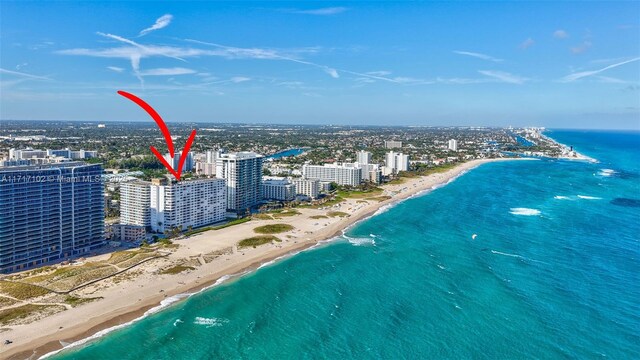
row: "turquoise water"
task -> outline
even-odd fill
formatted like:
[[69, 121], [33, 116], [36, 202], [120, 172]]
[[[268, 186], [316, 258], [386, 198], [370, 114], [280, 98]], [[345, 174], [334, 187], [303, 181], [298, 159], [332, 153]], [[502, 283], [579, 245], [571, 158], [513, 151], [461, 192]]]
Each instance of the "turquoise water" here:
[[640, 134], [554, 131], [551, 136], [601, 161], [597, 164], [548, 160], [494, 163], [481, 166], [428, 195], [410, 199], [354, 227], [335, 242], [295, 256], [192, 297], [85, 346], [59, 354], [57, 359], [144, 359], [331, 358], [412, 358], [536, 359], [581, 358], [640, 359], [640, 207], [633, 200], [640, 199]]
[[285, 157], [296, 156], [301, 154], [308, 150], [307, 149], [301, 148], [295, 148], [286, 150], [267, 156], [267, 158], [275, 159], [279, 159]]

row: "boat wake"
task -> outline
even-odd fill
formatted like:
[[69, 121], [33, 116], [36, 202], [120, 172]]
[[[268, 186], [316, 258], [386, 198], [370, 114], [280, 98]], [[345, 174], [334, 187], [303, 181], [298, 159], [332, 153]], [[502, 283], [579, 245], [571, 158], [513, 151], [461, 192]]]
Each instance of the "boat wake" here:
[[514, 215], [531, 216], [537, 216], [541, 215], [541, 211], [536, 209], [526, 208], [510, 208], [510, 213]]

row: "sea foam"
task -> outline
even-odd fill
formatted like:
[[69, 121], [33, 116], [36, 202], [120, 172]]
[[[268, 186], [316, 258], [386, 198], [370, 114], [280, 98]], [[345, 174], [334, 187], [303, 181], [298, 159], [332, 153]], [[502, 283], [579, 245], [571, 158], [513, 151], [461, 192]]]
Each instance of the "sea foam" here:
[[210, 318], [200, 317], [196, 317], [194, 320], [193, 324], [198, 325], [202, 325], [206, 327], [206, 328], [217, 327], [223, 326], [224, 323], [228, 323], [229, 321], [228, 319]]
[[540, 210], [528, 208], [510, 208], [510, 213], [514, 215], [533, 216], [537, 216], [541, 214]]

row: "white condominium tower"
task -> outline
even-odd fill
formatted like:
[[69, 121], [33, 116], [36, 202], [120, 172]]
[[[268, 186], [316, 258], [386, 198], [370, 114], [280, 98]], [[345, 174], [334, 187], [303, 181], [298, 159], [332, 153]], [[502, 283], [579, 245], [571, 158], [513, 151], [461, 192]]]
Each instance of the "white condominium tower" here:
[[225, 180], [213, 178], [211, 179], [177, 181], [165, 179], [153, 179], [150, 188], [150, 223], [153, 231], [160, 232], [176, 227], [186, 229], [190, 226], [195, 228], [222, 221], [226, 218], [225, 199]]
[[357, 186], [361, 183], [362, 177], [362, 168], [356, 163], [342, 163], [344, 164], [334, 163], [335, 164], [315, 165], [311, 165], [307, 164], [303, 165], [303, 177], [306, 179], [314, 179], [326, 182], [334, 182], [340, 185]]
[[386, 154], [386, 166], [389, 171], [394, 174], [403, 171], [409, 171], [409, 155], [405, 155], [401, 153], [391, 151]]
[[370, 152], [362, 150], [360, 150], [357, 154], [357, 162], [361, 165], [365, 165], [370, 164], [372, 159], [372, 155]]
[[453, 139], [450, 139], [448, 143], [448, 149], [453, 151], [457, 151], [458, 149], [458, 144], [457, 140]]
[[124, 182], [120, 184], [120, 224], [127, 225], [135, 225], [147, 227], [151, 227], [150, 218], [150, 198], [151, 182], [135, 181], [130, 182]]
[[263, 156], [252, 152], [239, 152], [237, 153], [226, 153], [222, 154], [217, 158], [216, 169], [216, 177], [221, 178], [226, 180], [227, 192], [227, 210], [239, 213], [246, 211], [260, 202], [262, 198], [262, 170]]

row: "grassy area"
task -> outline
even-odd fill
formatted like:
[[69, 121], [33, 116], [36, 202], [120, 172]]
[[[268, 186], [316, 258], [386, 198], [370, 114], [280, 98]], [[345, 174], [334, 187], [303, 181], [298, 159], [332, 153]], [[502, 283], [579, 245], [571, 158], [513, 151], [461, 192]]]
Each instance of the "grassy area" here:
[[249, 217], [245, 217], [247, 218], [242, 218], [233, 220], [221, 225], [217, 226], [213, 226], [205, 227], [188, 232], [184, 233], [184, 236], [190, 236], [204, 232], [212, 230], [219, 230], [228, 227], [244, 223], [249, 221], [252, 219]]
[[270, 243], [274, 241], [278, 242], [282, 241], [278, 238], [274, 236], [270, 235], [263, 235], [261, 236], [257, 236], [249, 238], [242, 240], [238, 243], [239, 248], [246, 247], [254, 247], [265, 244]]
[[269, 224], [271, 225], [266, 225], [258, 227], [254, 229], [254, 232], [261, 234], [274, 234], [281, 233], [293, 230], [295, 228], [291, 225], [287, 224]]
[[16, 303], [17, 301], [8, 297], [0, 296], [0, 307], [3, 307], [10, 306]]
[[[104, 262], [89, 262], [82, 265], [76, 265], [60, 267], [50, 273], [36, 276], [25, 279], [24, 281], [42, 286], [59, 291], [67, 291], [72, 289], [79, 285], [108, 276], [117, 272], [117, 269]], [[148, 257], [153, 255], [150, 253], [139, 253], [132, 258], [119, 263], [119, 266], [124, 267], [132, 265], [139, 262], [138, 256]]]
[[267, 214], [256, 214], [252, 215], [252, 218], [259, 220], [273, 220], [273, 218], [271, 215]]
[[325, 215], [314, 215], [309, 217], [312, 219], [324, 219], [329, 218]]
[[286, 210], [280, 210], [276, 211], [271, 214], [274, 219], [279, 219], [285, 217], [289, 217], [297, 215], [301, 214], [300, 213], [300, 212], [294, 209], [288, 209]]
[[70, 296], [65, 297], [64, 302], [67, 304], [73, 306], [71, 307], [76, 307], [82, 304], [90, 302], [95, 300], [102, 299], [102, 297], [82, 298], [72, 296], [68, 295]]
[[0, 310], [0, 325], [10, 325], [27, 318], [39, 316], [45, 316], [65, 310], [64, 306], [56, 305], [39, 305], [28, 304], [8, 309]]
[[350, 215], [344, 212], [336, 211], [331, 211], [327, 213], [327, 216], [332, 217], [347, 217]]
[[37, 286], [28, 284], [3, 281], [0, 281], [0, 292], [7, 295], [20, 300], [24, 300], [33, 298], [45, 295], [50, 293], [50, 291], [44, 288]]
[[375, 187], [377, 188], [373, 188], [365, 190], [341, 190], [337, 192], [337, 196], [344, 198], [363, 198], [375, 196], [379, 195], [384, 191], [380, 188]]
[[391, 199], [391, 196], [384, 195], [382, 196], [373, 197], [369, 198], [366, 198], [366, 200], [369, 200], [381, 202], [387, 200]]
[[186, 271], [193, 270], [196, 268], [189, 266], [181, 265], [177, 265], [163, 270], [158, 273], [161, 274], [177, 274]]

